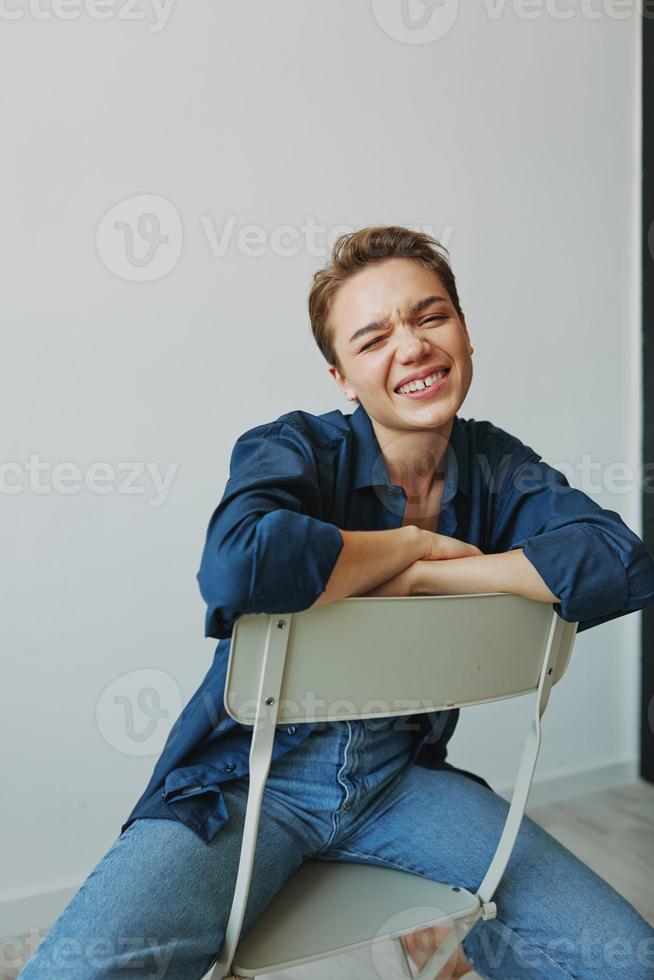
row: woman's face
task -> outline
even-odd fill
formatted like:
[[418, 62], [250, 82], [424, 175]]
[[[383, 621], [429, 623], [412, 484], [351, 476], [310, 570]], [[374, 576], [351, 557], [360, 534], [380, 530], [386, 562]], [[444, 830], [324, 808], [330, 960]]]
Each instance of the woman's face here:
[[[348, 398], [357, 398], [371, 418], [387, 429], [402, 430], [439, 429], [455, 416], [466, 396], [473, 377], [472, 349], [464, 317], [458, 316], [439, 276], [414, 259], [390, 258], [367, 266], [344, 283], [336, 293], [331, 314], [334, 347], [343, 372], [332, 365], [328, 370]], [[447, 371], [444, 379], [429, 386], [418, 385], [414, 392], [404, 387], [414, 379], [431, 378], [441, 367]]]

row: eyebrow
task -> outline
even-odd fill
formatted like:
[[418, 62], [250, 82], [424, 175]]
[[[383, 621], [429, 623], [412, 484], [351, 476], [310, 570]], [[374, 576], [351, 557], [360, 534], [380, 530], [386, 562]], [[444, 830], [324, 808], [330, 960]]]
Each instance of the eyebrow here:
[[[431, 295], [413, 303], [409, 308], [407, 317], [411, 318], [416, 316], [425, 309], [433, 304], [447, 302], [446, 297], [441, 296]], [[351, 344], [361, 337], [375, 331], [388, 327], [388, 318], [382, 318], [371, 322], [360, 328], [350, 337], [349, 343]]]

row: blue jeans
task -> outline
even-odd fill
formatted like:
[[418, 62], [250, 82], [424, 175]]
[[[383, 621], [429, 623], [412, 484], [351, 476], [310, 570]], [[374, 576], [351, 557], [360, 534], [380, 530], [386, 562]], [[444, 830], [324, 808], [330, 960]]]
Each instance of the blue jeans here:
[[[413, 764], [413, 735], [392, 727], [393, 718], [370, 721], [337, 722], [320, 726], [301, 745], [272, 763], [264, 798], [252, 882], [244, 926], [246, 932], [293, 871], [307, 858], [383, 865], [476, 891], [490, 863], [509, 805], [488, 788], [459, 773], [427, 769]], [[141, 818], [130, 825], [95, 867], [21, 972], [22, 980], [157, 977], [199, 980], [219, 953], [232, 901], [247, 794], [247, 779], [237, 779], [223, 786], [230, 819], [209, 845], [177, 820]], [[626, 900], [529, 818], [525, 818], [507, 870], [495, 895], [497, 919], [476, 922], [462, 942], [466, 956], [483, 977], [505, 980], [516, 978], [587, 978], [644, 980], [654, 975], [654, 931]]]

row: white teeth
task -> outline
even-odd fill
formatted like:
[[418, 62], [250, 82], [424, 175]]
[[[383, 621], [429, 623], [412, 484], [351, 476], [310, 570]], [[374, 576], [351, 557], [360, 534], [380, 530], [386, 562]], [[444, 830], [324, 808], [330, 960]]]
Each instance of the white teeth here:
[[425, 378], [410, 382], [397, 389], [399, 393], [409, 393], [429, 387], [435, 382], [442, 379], [446, 375], [446, 370], [442, 370]]

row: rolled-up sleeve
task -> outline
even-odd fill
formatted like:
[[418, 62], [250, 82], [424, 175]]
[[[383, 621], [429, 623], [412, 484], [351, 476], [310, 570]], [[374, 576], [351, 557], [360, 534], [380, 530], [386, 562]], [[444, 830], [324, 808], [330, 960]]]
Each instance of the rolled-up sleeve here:
[[343, 546], [343, 538], [337, 526], [325, 520], [325, 496], [321, 482], [321, 472], [314, 448], [307, 435], [288, 422], [278, 421], [249, 430], [237, 440], [231, 457], [229, 478], [222, 498], [210, 520], [197, 579], [206, 604], [205, 635], [221, 639], [230, 635], [236, 618], [246, 613], [299, 611], [310, 607], [324, 590]]
[[548, 465], [530, 448], [526, 453], [516, 453], [505, 467], [495, 501], [492, 535], [493, 551], [500, 552], [520, 548], [549, 588], [561, 601], [552, 605], [564, 621], [579, 623], [578, 632], [642, 608], [654, 600], [654, 563], [643, 543], [627, 526], [617, 512], [603, 508], [583, 492], [571, 486], [563, 473]]

